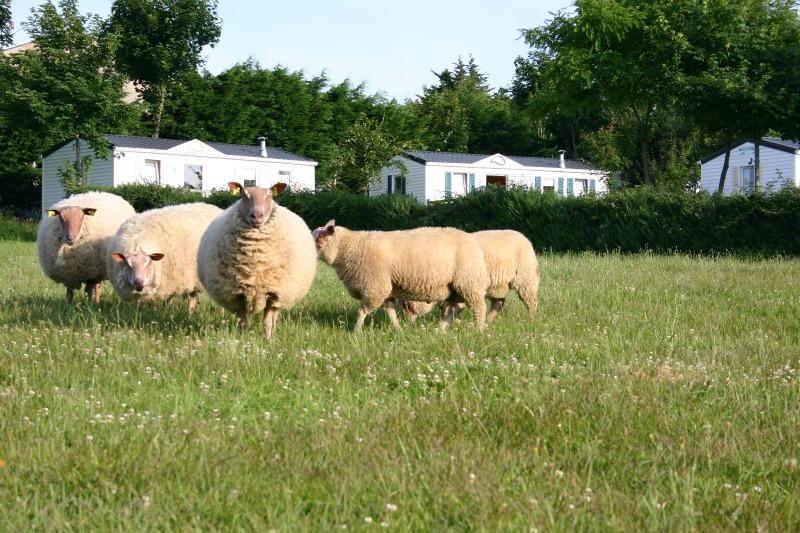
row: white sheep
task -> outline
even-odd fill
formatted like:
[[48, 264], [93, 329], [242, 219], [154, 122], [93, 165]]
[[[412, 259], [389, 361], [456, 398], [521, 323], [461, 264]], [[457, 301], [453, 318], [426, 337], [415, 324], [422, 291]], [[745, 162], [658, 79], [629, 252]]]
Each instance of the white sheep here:
[[266, 338], [271, 338], [276, 326], [280, 310], [292, 307], [308, 293], [316, 273], [316, 253], [309, 228], [301, 218], [291, 211], [277, 204], [273, 199], [285, 189], [286, 185], [280, 182], [269, 189], [254, 187], [246, 188], [235, 182], [229, 182], [231, 192], [240, 194], [241, 198], [213, 222], [202, 237], [198, 257], [198, 274], [209, 296], [223, 308], [236, 314], [239, 325], [245, 327], [251, 315], [264, 310], [264, 327]]
[[102, 281], [107, 279], [106, 262], [106, 247], [109, 239], [126, 219], [135, 214], [133, 207], [120, 196], [103, 192], [91, 192], [74, 195], [58, 202], [45, 211], [46, 216], [40, 223], [37, 235], [38, 258], [45, 274], [53, 280], [66, 286], [66, 299], [72, 303], [74, 290], [84, 284], [88, 296], [99, 304], [102, 291]]
[[[452, 228], [421, 228], [404, 231], [352, 231], [340, 226], [332, 220], [314, 231], [315, 242], [320, 259], [332, 266], [350, 294], [360, 302], [355, 328], [357, 332], [362, 328], [365, 317], [383, 305], [395, 328], [399, 328], [394, 305], [394, 300], [403, 300], [464, 302], [474, 310], [476, 325], [480, 331], [484, 329], [486, 311], [485, 296], [489, 280], [481, 248], [472, 236], [465, 232]], [[446, 327], [452, 320], [451, 316], [444, 319], [442, 327]]]
[[[540, 273], [539, 264], [533, 247], [529, 240], [519, 232], [511, 230], [487, 230], [471, 234], [481, 246], [491, 283], [487, 291], [487, 296], [490, 300], [491, 308], [487, 316], [487, 322], [491, 322], [502, 308], [509, 291], [514, 290], [526, 306], [531, 320], [535, 319], [538, 303], [538, 289], [540, 281]], [[430, 311], [434, 304], [426, 302], [408, 301], [402, 305], [407, 317], [413, 321], [417, 317]], [[459, 305], [454, 310], [446, 309], [445, 314], [449, 312], [456, 313], [462, 309]]]
[[197, 302], [197, 295], [204, 290], [197, 274], [197, 258], [200, 241], [209, 224], [223, 212], [219, 207], [203, 203], [190, 203], [156, 209], [137, 214], [125, 221], [108, 243], [107, 268], [109, 279], [119, 297], [125, 301], [137, 300], [148, 301], [162, 300], [184, 295], [188, 297], [188, 312], [194, 312]]

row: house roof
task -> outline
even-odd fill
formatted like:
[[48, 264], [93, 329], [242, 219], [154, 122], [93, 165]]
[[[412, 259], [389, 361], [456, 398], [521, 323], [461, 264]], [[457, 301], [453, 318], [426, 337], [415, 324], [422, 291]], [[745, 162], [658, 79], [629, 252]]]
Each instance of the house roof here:
[[[111, 146], [118, 148], [130, 148], [165, 151], [190, 141], [192, 139], [173, 139], [107, 134], [104, 136]], [[244, 157], [260, 157], [260, 146], [208, 142], [200, 141], [225, 155]], [[313, 160], [276, 147], [267, 147], [268, 158], [294, 161], [315, 162]], [[73, 140], [69, 140], [53, 147], [43, 155], [44, 158]]]
[[[421, 164], [430, 163], [472, 164], [492, 156], [494, 154], [475, 154], [452, 152], [422, 151], [405, 151], [402, 155]], [[559, 159], [555, 158], [534, 157], [524, 156], [503, 156], [517, 162], [523, 166], [543, 168], [560, 168], [560, 164]], [[591, 169], [592, 167], [580, 161], [569, 159], [565, 159], [566, 168], [577, 169]]]
[[[800, 153], [800, 142], [792, 140], [783, 139], [776, 137], [762, 137], [760, 145], [782, 151], [795, 154]], [[704, 164], [717, 157], [727, 152], [727, 146], [722, 148], [700, 159], [700, 164]], [[732, 150], [746, 143], [754, 143], [754, 138], [741, 138], [730, 145]]]

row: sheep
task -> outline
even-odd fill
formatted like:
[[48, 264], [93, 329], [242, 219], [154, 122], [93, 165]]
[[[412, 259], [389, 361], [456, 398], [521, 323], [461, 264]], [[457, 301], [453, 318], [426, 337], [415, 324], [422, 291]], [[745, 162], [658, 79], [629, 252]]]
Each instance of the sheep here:
[[46, 276], [53, 280], [66, 286], [66, 298], [68, 303], [72, 303], [74, 290], [84, 285], [88, 297], [99, 303], [102, 292], [102, 281], [107, 279], [106, 262], [106, 247], [108, 241], [127, 218], [135, 214], [133, 207], [120, 196], [103, 192], [90, 192], [74, 195], [58, 202], [46, 210], [47, 215], [39, 225], [36, 242], [39, 262]]
[[[487, 295], [491, 303], [491, 308], [487, 316], [487, 322], [491, 322], [502, 308], [509, 290], [515, 290], [526, 306], [531, 320], [535, 320], [538, 303], [538, 288], [540, 281], [540, 273], [538, 261], [532, 245], [526, 237], [517, 231], [509, 230], [489, 230], [471, 233], [483, 250], [485, 261], [491, 282]], [[402, 307], [407, 317], [411, 320], [430, 311], [434, 304], [426, 302], [404, 301]], [[452, 310], [448, 309], [444, 313], [452, 312], [456, 314], [462, 309], [458, 306]]]
[[[405, 231], [353, 231], [337, 225], [333, 219], [313, 232], [319, 259], [332, 266], [352, 297], [360, 301], [354, 331], [361, 331], [366, 316], [382, 305], [389, 316], [393, 326], [400, 328], [393, 302], [398, 299], [428, 301], [462, 301], [474, 310], [476, 327], [480, 330], [484, 329], [486, 312], [485, 295], [489, 280], [482, 252], [474, 238], [467, 233], [453, 228], [421, 228]], [[447, 317], [441, 325], [444, 330], [453, 320]]]
[[136, 300], [149, 301], [163, 300], [182, 295], [188, 296], [188, 310], [191, 314], [197, 306], [197, 294], [204, 291], [197, 274], [197, 256], [201, 237], [211, 222], [223, 212], [219, 207], [203, 203], [190, 203], [151, 210], [132, 216], [121, 225], [115, 236], [111, 238], [108, 245], [107, 270], [110, 281], [121, 300], [128, 301]]
[[316, 253], [309, 228], [299, 216], [272, 200], [286, 188], [286, 184], [278, 183], [270, 189], [255, 187], [246, 188], [235, 182], [229, 182], [230, 191], [240, 194], [240, 199], [214, 221], [203, 235], [198, 254], [198, 274], [210, 297], [223, 308], [235, 313], [239, 327], [246, 328], [250, 316], [264, 310], [264, 331], [267, 339], [271, 338], [275, 330], [280, 311], [292, 307], [308, 293], [316, 273]]

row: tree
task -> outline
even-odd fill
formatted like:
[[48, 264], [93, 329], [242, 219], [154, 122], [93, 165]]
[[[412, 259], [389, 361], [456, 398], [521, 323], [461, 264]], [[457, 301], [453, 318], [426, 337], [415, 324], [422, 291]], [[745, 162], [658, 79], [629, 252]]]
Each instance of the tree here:
[[[0, 158], [0, 166], [5, 175], [13, 176], [25, 167], [37, 164], [40, 154], [54, 144], [79, 137], [88, 141], [98, 156], [103, 156], [108, 148], [102, 134], [112, 131], [124, 131], [136, 121], [135, 109], [123, 102], [124, 77], [111, 68], [116, 42], [101, 34], [102, 21], [96, 16], [84, 16], [79, 13], [76, 0], [61, 0], [57, 7], [50, 2], [38, 7], [24, 25], [33, 39], [36, 47], [24, 52], [15, 54], [0, 62]], [[80, 173], [82, 158], [76, 153], [75, 166]]]
[[[330, 164], [330, 186], [347, 190], [356, 193], [366, 193], [371, 183], [379, 178], [381, 169], [389, 163], [393, 157], [399, 154], [401, 150], [400, 143], [386, 131], [382, 120], [362, 116], [359, 120], [352, 125], [346, 138], [339, 144], [337, 152]], [[404, 173], [406, 169], [399, 163], [392, 163], [397, 165], [399, 172]]]
[[686, 44], [681, 33], [675, 26], [675, 16], [688, 0], [658, 0], [654, 1], [632, 0], [576, 0], [574, 12], [560, 11], [545, 26], [525, 31], [526, 42], [532, 47], [545, 83], [546, 101], [555, 106], [558, 101], [571, 115], [587, 107], [600, 108], [617, 127], [630, 128], [635, 135], [643, 182], [652, 184], [651, 153], [656, 113], [671, 106], [675, 98], [677, 69]]
[[9, 46], [13, 41], [12, 32], [13, 26], [10, 5], [10, 0], [0, 0], [0, 49]]
[[153, 137], [158, 137], [167, 93], [174, 90], [204, 62], [201, 56], [202, 49], [208, 45], [213, 47], [218, 41], [221, 33], [220, 22], [216, 12], [217, 0], [114, 0], [108, 25], [108, 32], [117, 35], [122, 43], [116, 54], [116, 63], [119, 69], [139, 85], [143, 97], [153, 106]]
[[800, 50], [800, 22], [792, 1], [756, 0], [718, 0], [688, 5], [683, 31], [689, 44], [682, 69], [682, 100], [689, 114], [705, 132], [720, 137], [727, 150], [718, 186], [720, 194], [724, 188], [732, 142], [739, 137], [753, 137], [756, 146], [755, 163], [756, 188], [760, 190], [759, 147], [761, 137], [773, 130], [790, 137], [800, 136], [796, 92], [792, 89], [800, 83], [800, 76], [796, 67]]

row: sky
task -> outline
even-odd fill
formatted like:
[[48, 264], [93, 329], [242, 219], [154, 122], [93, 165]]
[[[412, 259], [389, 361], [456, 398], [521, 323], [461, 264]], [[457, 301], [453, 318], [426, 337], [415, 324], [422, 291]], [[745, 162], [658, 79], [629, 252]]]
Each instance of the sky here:
[[[570, 6], [569, 0], [427, 0], [404, 0], [396, 3], [377, 0], [298, 0], [283, 2], [247, 0], [218, 0], [218, 14], [222, 20], [221, 38], [217, 45], [204, 51], [205, 67], [214, 74], [251, 57], [268, 69], [280, 64], [292, 71], [301, 70], [309, 77], [325, 72], [332, 84], [348, 79], [355, 85], [365, 81], [367, 94], [380, 93], [399, 100], [412, 99], [421, 94], [423, 85], [433, 85], [438, 80], [432, 72], [450, 68], [459, 56], [466, 60], [471, 54], [492, 88], [509, 87], [514, 74], [514, 58], [527, 54], [528, 48], [520, 37], [520, 29], [537, 27], [552, 17], [551, 13]], [[12, 15], [15, 25], [15, 45], [30, 40], [21, 24], [30, 14], [31, 8], [42, 4], [44, 0], [11, 0]], [[79, 0], [79, 10], [107, 17], [110, 11], [111, 0]]]

